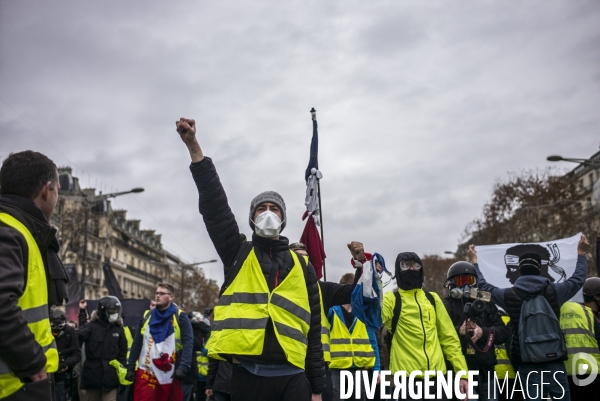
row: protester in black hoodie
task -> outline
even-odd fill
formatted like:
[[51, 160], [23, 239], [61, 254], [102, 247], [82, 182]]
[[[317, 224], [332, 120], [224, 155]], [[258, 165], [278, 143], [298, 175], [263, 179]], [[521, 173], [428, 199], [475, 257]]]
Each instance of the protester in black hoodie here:
[[67, 275], [57, 255], [59, 247], [55, 229], [48, 222], [57, 204], [59, 185], [56, 164], [39, 152], [25, 151], [9, 155], [4, 161], [0, 170], [0, 399], [23, 401], [52, 399], [52, 392], [48, 374], [58, 369], [58, 356], [52, 337], [48, 313], [50, 305], [62, 305], [67, 295], [66, 287]]
[[[284, 283], [286, 277], [296, 271], [298, 258], [289, 251], [287, 238], [279, 235], [285, 226], [285, 204], [280, 195], [274, 192], [265, 192], [259, 195], [251, 202], [249, 220], [253, 233], [251, 242], [246, 241], [227, 202], [227, 198], [211, 159], [204, 156], [196, 138], [195, 121], [181, 118], [176, 124], [178, 133], [188, 148], [192, 161], [190, 168], [199, 193], [199, 209], [210, 237], [224, 265], [225, 280], [224, 291], [235, 282], [235, 277], [243, 268], [242, 264], [250, 254], [256, 256], [263, 278], [270, 294]], [[301, 316], [309, 327], [307, 333], [296, 332], [296, 338], [288, 337], [306, 344], [304, 370], [291, 362], [275, 333], [274, 322], [269, 316], [265, 321], [265, 326], [259, 327], [265, 332], [261, 355], [248, 354], [246, 349], [239, 353], [233, 352], [225, 356], [234, 363], [232, 375], [232, 400], [253, 400], [268, 396], [272, 399], [305, 400], [311, 397], [318, 401], [326, 386], [325, 371], [320, 335], [321, 331], [319, 292], [315, 270], [300, 257], [301, 273], [305, 279], [310, 314]], [[211, 342], [219, 337], [220, 311], [231, 306], [217, 304]], [[306, 382], [307, 377], [310, 384], [310, 389]], [[208, 352], [214, 352], [212, 346]]]
[[[120, 315], [121, 311], [120, 303], [115, 296], [105, 296], [98, 301], [98, 309], [92, 312], [90, 321], [82, 326], [78, 331], [80, 344], [85, 344], [85, 360], [82, 371], [81, 380], [81, 388], [86, 390], [87, 394], [94, 396], [98, 399], [110, 399], [109, 397], [116, 399], [119, 381], [115, 367], [111, 366], [109, 362], [116, 359], [121, 365], [126, 365], [127, 349], [127, 341], [123, 329], [123, 322]], [[80, 309], [80, 321], [85, 319], [86, 309]], [[80, 307], [84, 304], [80, 303]]]

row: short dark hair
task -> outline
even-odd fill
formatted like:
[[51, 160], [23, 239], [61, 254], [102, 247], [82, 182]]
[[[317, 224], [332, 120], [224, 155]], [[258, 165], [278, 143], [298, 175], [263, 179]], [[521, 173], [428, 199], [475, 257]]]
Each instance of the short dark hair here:
[[31, 199], [34, 199], [49, 181], [53, 185], [57, 185], [57, 167], [53, 161], [46, 156], [38, 152], [29, 150], [17, 153], [11, 153], [4, 161], [0, 170], [0, 194], [6, 194], [15, 195]]
[[341, 277], [340, 282], [340, 284], [353, 284], [355, 276], [354, 273], [346, 273]]
[[174, 286], [168, 283], [160, 283], [156, 286], [159, 287], [161, 287], [166, 289], [172, 294], [170, 295], [174, 295], [175, 291]]

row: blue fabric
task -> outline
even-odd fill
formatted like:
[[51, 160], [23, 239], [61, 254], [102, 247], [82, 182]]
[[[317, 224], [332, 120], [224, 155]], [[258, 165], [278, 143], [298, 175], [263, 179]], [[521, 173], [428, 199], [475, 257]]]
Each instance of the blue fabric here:
[[177, 309], [173, 303], [162, 313], [157, 307], [152, 310], [150, 319], [149, 323], [149, 327], [150, 333], [156, 343], [161, 343], [174, 332], [174, 328], [171, 320], [172, 316], [176, 313]]
[[363, 296], [363, 289], [364, 283], [360, 282], [356, 285], [352, 293], [351, 300], [352, 310], [355, 317], [359, 319], [367, 326], [367, 330], [373, 332], [377, 331], [382, 324], [382, 320], [381, 313], [382, 309], [381, 304], [381, 290], [379, 287], [379, 279], [374, 264], [374, 260], [377, 258], [385, 269], [385, 262], [379, 253], [374, 253], [372, 260], [373, 266], [372, 273], [373, 277], [372, 278], [373, 290], [377, 296], [373, 298]]

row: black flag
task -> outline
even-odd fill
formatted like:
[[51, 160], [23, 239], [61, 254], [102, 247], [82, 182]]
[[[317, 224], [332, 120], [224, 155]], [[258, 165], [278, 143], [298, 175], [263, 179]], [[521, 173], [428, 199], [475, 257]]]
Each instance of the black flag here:
[[318, 135], [316, 115], [316, 111], [313, 107], [310, 111], [312, 115], [313, 127], [313, 134], [311, 142], [309, 163], [305, 172], [305, 181], [307, 181], [311, 173], [311, 170], [314, 166], [318, 171]]

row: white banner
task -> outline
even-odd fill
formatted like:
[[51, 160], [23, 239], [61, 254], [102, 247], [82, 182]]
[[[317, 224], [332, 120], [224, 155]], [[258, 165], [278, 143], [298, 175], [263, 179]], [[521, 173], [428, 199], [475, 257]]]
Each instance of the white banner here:
[[[569, 238], [547, 242], [535, 243], [487, 245], [483, 246], [476, 246], [477, 258], [480, 269], [486, 281], [500, 288], [511, 288], [519, 276], [518, 263], [520, 256], [528, 252], [534, 252], [540, 254], [542, 261], [542, 271], [540, 275], [548, 278], [555, 283], [563, 282], [571, 276], [575, 270], [577, 259], [577, 246], [582, 234], [579, 233]], [[584, 302], [581, 290], [571, 300], [578, 302]]]

